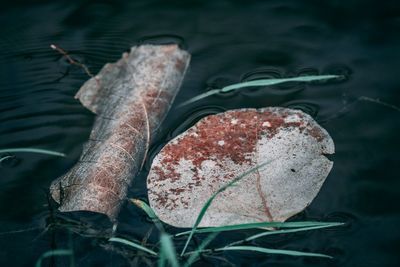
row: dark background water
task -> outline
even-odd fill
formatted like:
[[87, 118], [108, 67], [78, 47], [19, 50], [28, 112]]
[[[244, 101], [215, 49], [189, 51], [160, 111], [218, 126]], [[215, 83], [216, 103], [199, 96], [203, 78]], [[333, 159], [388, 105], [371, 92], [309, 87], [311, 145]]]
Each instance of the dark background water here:
[[[54, 218], [45, 194], [51, 181], [68, 170], [78, 159], [82, 146], [90, 132], [94, 116], [72, 97], [88, 77], [80, 68], [71, 65], [48, 46], [52, 43], [58, 44], [96, 73], [105, 63], [115, 61], [131, 46], [141, 42], [181, 42], [192, 54], [191, 65], [175, 104], [215, 87], [219, 87], [246, 79], [291, 76], [301, 74], [344, 74], [345, 78], [337, 81], [308, 84], [291, 84], [256, 90], [249, 89], [233, 94], [212, 97], [181, 109], [173, 110], [167, 118], [151, 151], [150, 158], [168, 141], [205, 115], [239, 107], [288, 106], [306, 111], [326, 128], [335, 141], [334, 167], [318, 196], [308, 208], [294, 219], [347, 222], [344, 227], [262, 239], [255, 244], [267, 247], [325, 253], [334, 256], [334, 260], [297, 258], [286, 256], [269, 256], [252, 253], [236, 253], [214, 254], [226, 260], [203, 258], [198, 266], [220, 265], [253, 266], [400, 266], [400, 181], [398, 173], [399, 159], [399, 125], [400, 88], [399, 69], [400, 51], [400, 6], [393, 1], [201, 1], [13, 1], [2, 3], [0, 14], [0, 147], [39, 147], [65, 152], [68, 156], [64, 158], [21, 153], [1, 164], [0, 171], [0, 266], [32, 266], [41, 254], [53, 248], [74, 248], [76, 266], [124, 266], [130, 264], [121, 254], [130, 254], [130, 249], [116, 251], [104, 250], [101, 232], [94, 230], [108, 228], [104, 219], [81, 214], [89, 226], [83, 236], [64, 229], [45, 229]], [[132, 239], [141, 240], [152, 226], [143, 213], [131, 205], [125, 204], [120, 217], [120, 233]], [[145, 170], [134, 182], [129, 196], [145, 199]], [[244, 232], [221, 235], [214, 243], [215, 247], [254, 232]], [[67, 258], [45, 262], [54, 266], [68, 266]], [[135, 261], [133, 252], [130, 263], [145, 266], [145, 261]], [[157, 233], [152, 233], [149, 243], [157, 242]], [[379, 104], [371, 100], [379, 99], [394, 106]]]

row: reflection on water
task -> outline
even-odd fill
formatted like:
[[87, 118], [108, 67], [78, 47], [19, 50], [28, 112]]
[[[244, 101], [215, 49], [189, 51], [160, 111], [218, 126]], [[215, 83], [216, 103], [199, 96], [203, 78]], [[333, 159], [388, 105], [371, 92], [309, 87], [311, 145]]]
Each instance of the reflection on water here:
[[[64, 159], [21, 153], [0, 163], [0, 218], [2, 229], [0, 236], [2, 266], [31, 266], [42, 253], [50, 249], [74, 247], [77, 266], [145, 265], [145, 260], [126, 248], [104, 252], [104, 229], [109, 229], [105, 222], [86, 213], [80, 213], [77, 218], [86, 222], [84, 226], [71, 219], [66, 223], [82, 230], [79, 235], [62, 227], [48, 227], [63, 215], [54, 213], [53, 203], [47, 200], [49, 182], [67, 171], [78, 160], [83, 144], [88, 138], [95, 117], [72, 97], [88, 77], [82, 69], [68, 63], [64, 57], [50, 49], [50, 44], [57, 44], [95, 73], [107, 62], [114, 62], [133, 45], [143, 43], [177, 43], [192, 53], [191, 65], [176, 101], [151, 148], [143, 173], [136, 177], [129, 196], [146, 199], [145, 179], [151, 160], [164, 144], [205, 116], [236, 108], [278, 106], [300, 109], [314, 117], [332, 136], [336, 144], [335, 164], [320, 193], [312, 204], [293, 220], [344, 221], [346, 227], [260, 239], [255, 244], [276, 248], [301, 250], [331, 254], [335, 260], [326, 260], [239, 253], [214, 254], [201, 260], [201, 266], [229, 266], [231, 262], [238, 266], [395, 266], [400, 261], [398, 253], [400, 234], [397, 229], [400, 222], [398, 165], [399, 100], [398, 93], [399, 31], [398, 8], [386, 2], [379, 5], [370, 1], [349, 1], [344, 5], [337, 1], [312, 1], [307, 4], [292, 0], [278, 1], [128, 1], [88, 1], [77, 3], [69, 1], [41, 1], [31, 2], [15, 1], [2, 5], [0, 36], [0, 147], [35, 147], [60, 151], [69, 155]], [[250, 88], [213, 96], [181, 108], [175, 108], [180, 103], [206, 91], [242, 81], [316, 74], [340, 74], [343, 79], [306, 83], [290, 83], [269, 87]], [[145, 236], [149, 244], [156, 244], [158, 237], [147, 217], [134, 206], [126, 203], [120, 216], [117, 231], [121, 235], [141, 242]], [[219, 246], [250, 235], [252, 230], [219, 235], [212, 245]], [[60, 258], [51, 262], [52, 266], [68, 265], [68, 258]], [[99, 225], [97, 239], [89, 235]]]

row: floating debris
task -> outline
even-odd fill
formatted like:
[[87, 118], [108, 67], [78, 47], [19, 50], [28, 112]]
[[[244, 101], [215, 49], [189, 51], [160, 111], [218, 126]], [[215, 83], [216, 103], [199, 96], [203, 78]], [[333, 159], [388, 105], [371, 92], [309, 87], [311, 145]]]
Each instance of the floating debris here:
[[106, 64], [98, 74], [86, 82], [79, 91], [76, 96], [82, 104], [97, 115], [89, 140], [85, 145], [79, 161], [68, 173], [54, 181], [50, 188], [52, 196], [60, 205], [59, 211], [72, 211], [85, 210], [107, 214], [112, 220], [117, 216], [121, 203], [125, 199], [128, 186], [132, 179], [142, 166], [152, 137], [164, 118], [172, 103], [179, 89], [190, 60], [190, 55], [175, 45], [143, 45], [132, 47], [130, 53], [124, 53], [120, 60], [112, 64]]
[[236, 177], [250, 169], [266, 162], [270, 163], [247, 176], [218, 195], [209, 208], [199, 226], [206, 227], [267, 221], [283, 221], [305, 209], [316, 196], [334, 164], [325, 155], [334, 153], [334, 144], [329, 134], [308, 115], [298, 110], [276, 107], [260, 109], [239, 109], [205, 117], [192, 127], [168, 143], [154, 159], [147, 181], [150, 205], [162, 221], [177, 227], [192, 227], [200, 210], [213, 193]]

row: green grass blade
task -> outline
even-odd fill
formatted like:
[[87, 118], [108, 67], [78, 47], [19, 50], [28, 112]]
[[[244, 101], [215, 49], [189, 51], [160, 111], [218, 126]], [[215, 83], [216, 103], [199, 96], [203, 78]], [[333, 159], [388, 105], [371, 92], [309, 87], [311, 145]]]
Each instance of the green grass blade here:
[[177, 108], [179, 108], [192, 103], [200, 100], [212, 95], [219, 93], [222, 90], [220, 89], [213, 89], [190, 99], [186, 101], [185, 101], [177, 106]]
[[130, 199], [131, 202], [143, 210], [151, 219], [155, 224], [159, 231], [164, 232], [164, 229], [159, 219], [155, 213], [149, 205], [143, 201], [138, 199], [132, 199], [134, 198]]
[[23, 152], [34, 153], [50, 155], [63, 157], [67, 156], [63, 153], [58, 152], [44, 149], [30, 148], [10, 148], [8, 149], [0, 149], [0, 153], [14, 153]]
[[173, 267], [178, 267], [180, 266], [178, 261], [175, 248], [170, 235], [166, 234], [167, 233], [162, 233], [160, 238], [161, 248], [161, 252], [169, 261], [172, 266]]
[[[341, 223], [321, 222], [306, 221], [302, 222], [267, 222], [253, 223], [243, 224], [231, 225], [216, 227], [212, 227], [197, 229], [193, 232], [198, 233], [203, 233], [220, 232], [225, 231], [242, 230], [260, 228], [294, 228], [313, 227], [322, 226], [327, 227], [334, 226]], [[181, 232], [175, 235], [176, 236], [188, 235], [193, 231], [191, 230], [187, 231]]]
[[289, 78], [267, 79], [263, 79], [244, 82], [231, 85], [225, 87], [220, 90], [222, 92], [227, 92], [238, 89], [246, 87], [267, 86], [268, 86], [289, 82], [309, 82], [313, 81], [330, 79], [340, 77], [337, 75], [314, 75], [312, 76], [302, 76]]
[[139, 199], [133, 199], [133, 198], [129, 200], [138, 207], [142, 209], [152, 220], [159, 220], [157, 216], [148, 204], [143, 201]]
[[199, 213], [194, 225], [191, 230], [187, 239], [184, 247], [181, 253], [181, 257], [185, 253], [188, 246], [197, 228], [205, 214], [210, 205], [217, 195], [236, 183], [244, 177], [271, 162], [269, 161], [252, 168], [233, 179], [232, 181], [223, 186], [212, 195], [206, 202], [203, 206]]
[[0, 158], [0, 163], [4, 161], [13, 157], [14, 156], [5, 156]]
[[152, 255], [157, 256], [157, 253], [152, 250], [149, 249], [141, 245], [125, 239], [116, 237], [113, 237], [108, 240], [108, 241], [112, 242], [116, 242], [124, 244], [130, 246], [134, 248], [148, 253]]
[[58, 249], [56, 250], [48, 251], [42, 254], [38, 260], [37, 261], [35, 265], [35, 267], [41, 267], [42, 265], [42, 261], [46, 258], [56, 256], [69, 256], [73, 255], [73, 254], [72, 250], [68, 249]]
[[216, 232], [211, 234], [206, 238], [205, 238], [199, 246], [194, 251], [184, 254], [186, 255], [190, 254], [190, 256], [189, 258], [184, 265], [184, 267], [188, 267], [192, 265], [198, 258], [201, 252], [204, 251], [205, 247], [219, 234]]
[[187, 105], [205, 98], [209, 96], [213, 95], [243, 88], [248, 87], [265, 86], [269, 86], [289, 82], [307, 82], [337, 78], [342, 77], [338, 75], [312, 75], [310, 76], [303, 76], [287, 78], [269, 79], [263, 79], [244, 82], [234, 84], [224, 87], [221, 89], [217, 89], [211, 90], [190, 99], [184, 102], [177, 106], [177, 108]]
[[249, 241], [254, 240], [261, 237], [271, 235], [282, 234], [293, 233], [297, 232], [313, 230], [326, 228], [330, 227], [334, 227], [344, 225], [344, 223], [329, 223], [331, 224], [315, 226], [299, 228], [292, 229], [274, 230], [261, 233], [253, 235], [245, 239], [244, 241]]
[[164, 267], [166, 264], [166, 260], [167, 260], [163, 251], [161, 250], [158, 255], [159, 255], [158, 258], [157, 266], [160, 267]]
[[332, 258], [331, 256], [323, 254], [317, 253], [312, 253], [297, 251], [290, 250], [272, 249], [265, 248], [253, 246], [232, 246], [230, 247], [226, 247], [215, 249], [215, 251], [248, 251], [259, 252], [269, 254], [279, 254], [293, 256], [298, 256], [315, 257]]

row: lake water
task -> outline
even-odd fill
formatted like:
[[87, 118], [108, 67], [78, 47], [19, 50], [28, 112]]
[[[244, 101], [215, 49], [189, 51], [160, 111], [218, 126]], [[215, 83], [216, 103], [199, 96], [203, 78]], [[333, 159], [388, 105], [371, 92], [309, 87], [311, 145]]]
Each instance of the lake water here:
[[[266, 247], [324, 253], [334, 256], [334, 260], [270, 255], [240, 252], [214, 253], [212, 257], [203, 257], [195, 266], [399, 266], [400, 262], [400, 181], [397, 168], [400, 164], [398, 135], [400, 128], [400, 84], [398, 63], [400, 59], [400, 6], [393, 1], [282, 1], [87, 1], [14, 1], [2, 5], [0, 20], [0, 147], [34, 147], [66, 152], [66, 158], [24, 153], [2, 162], [0, 168], [0, 266], [33, 266], [41, 254], [52, 249], [74, 248], [75, 266], [144, 266], [152, 260], [124, 246], [113, 251], [105, 242], [110, 226], [104, 217], [81, 212], [74, 217], [86, 223], [84, 227], [71, 218], [55, 213], [46, 196], [51, 181], [66, 172], [77, 161], [84, 143], [88, 138], [95, 117], [72, 97], [88, 77], [82, 69], [67, 62], [65, 58], [50, 48], [52, 42], [67, 50], [72, 57], [84, 63], [94, 74], [107, 62], [116, 61], [130, 46], [143, 42], [178, 42], [192, 54], [192, 62], [180, 92], [151, 149], [149, 159], [169, 140], [183, 131], [204, 116], [235, 108], [277, 106], [299, 108], [310, 114], [331, 134], [336, 146], [333, 169], [313, 203], [293, 220], [345, 221], [344, 227], [263, 238], [252, 244]], [[293, 83], [267, 88], [247, 89], [239, 92], [211, 97], [177, 110], [176, 105], [211, 88], [217, 88], [247, 79], [294, 76], [303, 74], [342, 74], [344, 79], [306, 84]], [[133, 205], [126, 202], [119, 218], [119, 234], [133, 240], [143, 240], [153, 224]], [[150, 165], [148, 160], [143, 172], [137, 177], [129, 193], [130, 197], [146, 199], [145, 178]], [[246, 237], [257, 231], [244, 231], [219, 235], [212, 245], [218, 247], [228, 242]], [[45, 266], [70, 266], [68, 256], [45, 261]], [[148, 237], [149, 248], [158, 241], [158, 235], [155, 229]], [[176, 241], [178, 246], [182, 245], [184, 238]], [[55, 224], [59, 227], [46, 227]]]

